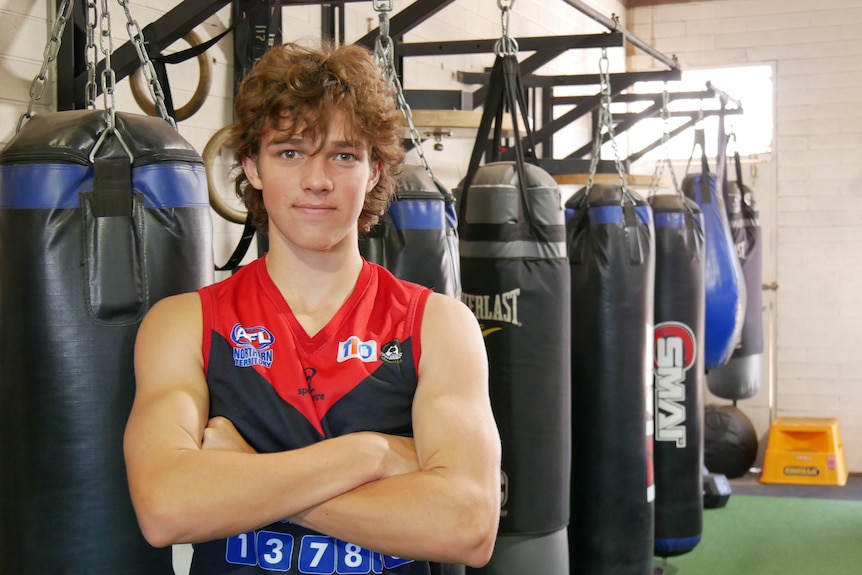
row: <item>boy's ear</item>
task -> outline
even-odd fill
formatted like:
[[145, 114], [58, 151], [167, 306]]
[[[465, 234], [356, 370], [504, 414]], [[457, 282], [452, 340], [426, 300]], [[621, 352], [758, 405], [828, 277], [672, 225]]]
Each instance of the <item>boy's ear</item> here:
[[248, 156], [244, 156], [241, 161], [242, 167], [247, 179], [254, 189], [262, 190], [262, 184], [259, 173], [256, 159]]
[[382, 165], [380, 161], [372, 161], [371, 166], [371, 170], [368, 184], [366, 192], [370, 192], [377, 184], [382, 170]]

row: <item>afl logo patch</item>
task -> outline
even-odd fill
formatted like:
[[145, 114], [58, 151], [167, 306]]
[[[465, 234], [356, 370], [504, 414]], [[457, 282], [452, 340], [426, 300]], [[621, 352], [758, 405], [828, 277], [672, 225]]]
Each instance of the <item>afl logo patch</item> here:
[[235, 365], [239, 367], [250, 367], [254, 365], [260, 365], [267, 368], [271, 367], [273, 359], [273, 351], [270, 349], [274, 342], [274, 336], [268, 329], [262, 326], [247, 328], [238, 323], [233, 326], [230, 336], [233, 347], [233, 357]]
[[268, 329], [262, 326], [257, 326], [250, 328], [244, 327], [238, 323], [233, 326], [231, 333], [231, 339], [235, 347], [246, 348], [253, 348], [259, 351], [263, 351], [269, 348], [274, 343], [274, 337]]
[[401, 362], [403, 356], [400, 341], [396, 338], [382, 346], [380, 358], [384, 362], [392, 364]]

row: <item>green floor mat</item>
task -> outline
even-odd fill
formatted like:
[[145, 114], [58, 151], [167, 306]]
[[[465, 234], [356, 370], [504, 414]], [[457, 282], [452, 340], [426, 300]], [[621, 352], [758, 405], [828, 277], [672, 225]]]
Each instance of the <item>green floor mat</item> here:
[[856, 501], [732, 495], [724, 508], [705, 509], [702, 541], [686, 555], [668, 558], [667, 574], [689, 575], [862, 575], [862, 502]]

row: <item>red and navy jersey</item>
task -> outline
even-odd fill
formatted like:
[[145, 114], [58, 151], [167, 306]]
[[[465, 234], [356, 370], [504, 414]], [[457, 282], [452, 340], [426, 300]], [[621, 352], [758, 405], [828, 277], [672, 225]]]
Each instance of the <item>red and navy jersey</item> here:
[[[277, 452], [303, 447], [324, 439], [358, 431], [371, 431], [412, 436], [411, 407], [417, 384], [417, 368], [421, 351], [420, 334], [422, 316], [430, 289], [397, 279], [384, 268], [365, 261], [353, 292], [327, 324], [311, 337], [304, 331], [268, 273], [262, 257], [224, 281], [199, 290], [203, 314], [203, 359], [210, 397], [210, 416], [224, 416], [231, 420], [249, 444], [259, 452]], [[191, 575], [242, 574], [274, 572], [313, 574], [350, 573], [432, 574], [442, 572], [440, 565], [385, 556], [284, 521], [226, 539], [195, 545]]]

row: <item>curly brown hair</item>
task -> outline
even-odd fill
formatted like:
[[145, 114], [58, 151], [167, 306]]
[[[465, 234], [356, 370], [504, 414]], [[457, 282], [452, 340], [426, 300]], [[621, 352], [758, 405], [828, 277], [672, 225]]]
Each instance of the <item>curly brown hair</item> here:
[[[344, 111], [350, 119], [354, 136], [368, 145], [371, 160], [381, 163], [378, 183], [367, 195], [358, 222], [359, 232], [367, 232], [384, 212], [394, 193], [404, 156], [401, 143], [402, 117], [396, 106], [394, 86], [383, 77], [371, 53], [359, 45], [344, 45], [337, 48], [325, 42], [319, 49], [288, 42], [272, 48], [257, 61], [240, 85], [234, 103], [235, 119], [225, 146], [234, 151], [238, 163], [245, 157], [256, 158], [260, 151], [261, 138], [270, 130], [287, 131], [301, 129], [306, 134], [316, 138], [324, 133], [332, 112], [337, 109]], [[262, 191], [254, 188], [241, 169], [236, 169], [235, 188], [238, 196], [252, 215], [254, 224], [264, 233], [268, 231], [268, 215], [264, 205]]]

